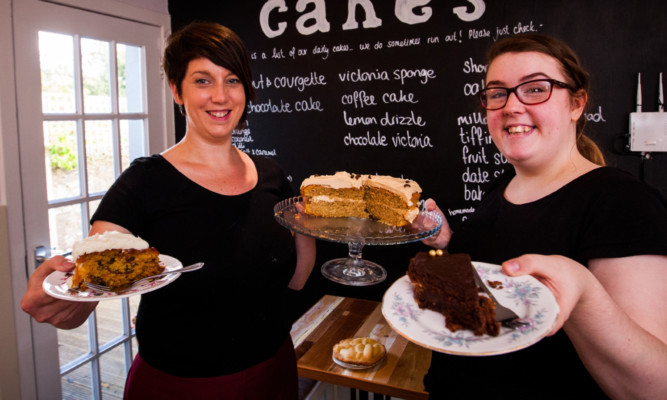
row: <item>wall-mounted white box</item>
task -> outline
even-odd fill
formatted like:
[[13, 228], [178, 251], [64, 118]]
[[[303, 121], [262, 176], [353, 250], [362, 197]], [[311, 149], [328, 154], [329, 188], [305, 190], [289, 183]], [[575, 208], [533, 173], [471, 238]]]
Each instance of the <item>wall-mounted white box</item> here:
[[630, 114], [630, 150], [641, 152], [663, 152], [667, 151], [667, 112], [634, 112]]

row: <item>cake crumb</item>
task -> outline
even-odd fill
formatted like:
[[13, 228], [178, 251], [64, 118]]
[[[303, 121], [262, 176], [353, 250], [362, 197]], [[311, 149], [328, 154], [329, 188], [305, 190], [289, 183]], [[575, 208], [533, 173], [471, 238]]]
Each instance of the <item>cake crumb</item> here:
[[496, 289], [503, 289], [503, 286], [501, 281], [493, 281], [487, 280], [488, 285], [493, 288]]

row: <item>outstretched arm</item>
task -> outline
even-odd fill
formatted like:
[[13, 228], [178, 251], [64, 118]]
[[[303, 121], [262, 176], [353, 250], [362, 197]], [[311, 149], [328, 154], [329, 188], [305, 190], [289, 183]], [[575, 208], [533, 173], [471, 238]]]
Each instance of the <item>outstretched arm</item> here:
[[667, 257], [646, 255], [621, 258], [591, 260], [590, 270], [568, 258], [557, 256], [525, 255], [503, 263], [504, 271], [510, 275], [531, 274], [550, 288], [558, 301], [561, 311], [554, 332], [562, 326], [574, 345], [582, 361], [602, 389], [612, 398], [667, 398], [667, 314], [664, 310], [667, 305]]
[[288, 285], [289, 288], [295, 290], [301, 290], [304, 286], [313, 268], [316, 256], [316, 248], [315, 239], [313, 238], [296, 233], [294, 236], [297, 252], [297, 264], [295, 272]]
[[84, 323], [97, 304], [97, 302], [75, 302], [57, 299], [45, 293], [42, 287], [43, 281], [54, 271], [61, 271], [65, 272], [70, 271], [74, 268], [74, 263], [61, 256], [54, 256], [41, 264], [33, 273], [29, 279], [26, 292], [21, 301], [21, 308], [38, 322], [42, 323], [46, 322], [60, 329], [72, 329], [77, 327]]
[[[73, 270], [75, 263], [61, 256], [54, 256], [43, 263], [36, 269], [29, 279], [26, 291], [21, 301], [21, 308], [41, 323], [49, 323], [60, 329], [73, 329], [83, 324], [97, 305], [97, 302], [75, 302], [53, 298], [44, 292], [42, 285], [44, 280], [53, 272], [57, 270], [65, 272]], [[104, 221], [96, 221], [90, 231], [90, 235], [110, 230], [114, 230], [129, 233], [124, 227]]]

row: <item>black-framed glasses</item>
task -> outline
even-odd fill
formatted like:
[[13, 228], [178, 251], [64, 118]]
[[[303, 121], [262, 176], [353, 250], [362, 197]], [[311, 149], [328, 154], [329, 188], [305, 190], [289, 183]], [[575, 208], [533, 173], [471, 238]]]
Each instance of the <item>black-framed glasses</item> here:
[[533, 105], [543, 103], [550, 99], [554, 86], [563, 88], [573, 90], [571, 86], [566, 83], [552, 79], [538, 79], [522, 83], [512, 88], [496, 87], [489, 87], [480, 91], [480, 98], [482, 106], [488, 110], [495, 110], [503, 108], [507, 103], [510, 94], [514, 93], [519, 101], [526, 105]]

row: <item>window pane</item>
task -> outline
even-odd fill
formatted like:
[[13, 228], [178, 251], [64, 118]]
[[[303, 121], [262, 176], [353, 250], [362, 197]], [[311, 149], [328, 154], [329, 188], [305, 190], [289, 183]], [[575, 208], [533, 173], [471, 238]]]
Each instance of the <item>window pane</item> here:
[[49, 209], [49, 219], [50, 241], [52, 248], [56, 250], [60, 253], [71, 250], [73, 244], [77, 241], [81, 240], [83, 236], [81, 206], [80, 204], [58, 207]]
[[91, 368], [91, 363], [89, 362], [61, 377], [62, 393], [62, 399], [93, 399], [92, 389]]
[[90, 201], [88, 205], [89, 209], [89, 216], [92, 217], [100, 203], [100, 200], [93, 200], [95, 201]]
[[73, 37], [71, 36], [40, 31], [39, 34], [39, 43], [41, 78], [42, 94], [42, 109], [43, 113], [76, 113], [74, 89], [74, 68]]
[[124, 171], [134, 159], [146, 155], [144, 120], [135, 119], [137, 120], [120, 120], [120, 127], [121, 149], [121, 167]]
[[58, 341], [58, 345], [60, 365], [64, 365], [84, 355], [88, 354], [90, 350], [88, 342], [88, 322], [87, 322], [77, 328], [69, 330], [57, 329]]
[[106, 399], [119, 399], [123, 398], [124, 387], [127, 373], [126, 372], [125, 362], [123, 349], [123, 345], [119, 345], [102, 356], [100, 360], [101, 374], [102, 397]]
[[103, 345], [122, 335], [123, 331], [122, 328], [123, 320], [122, 322], [121, 303], [121, 299], [114, 299], [100, 302], [96, 309], [97, 314], [98, 336], [100, 345]]
[[121, 44], [117, 44], [117, 51], [119, 107], [119, 112], [124, 113], [140, 113], [144, 111], [144, 97], [143, 93], [144, 89], [143, 74], [143, 52], [141, 47]]
[[113, 152], [113, 134], [111, 121], [107, 120], [102, 120], [98, 121], [86, 121], [85, 126], [86, 156], [88, 180], [88, 194], [103, 192], [107, 190], [114, 181]]
[[130, 298], [129, 296], [130, 313], [131, 329], [135, 329], [136, 317], [141, 296], [131, 296]]
[[138, 343], [136, 339], [136, 336], [133, 336], [132, 343], [132, 359], [134, 360], [136, 357], [138, 353]]
[[107, 42], [83, 38], [81, 41], [81, 50], [84, 105], [84, 113], [111, 113], [110, 75], [109, 50], [109, 43]]
[[47, 180], [47, 192], [49, 201], [53, 200], [78, 196], [81, 192], [78, 171], [78, 167], [76, 125], [75, 121], [45, 121], [43, 124], [46, 174]]

